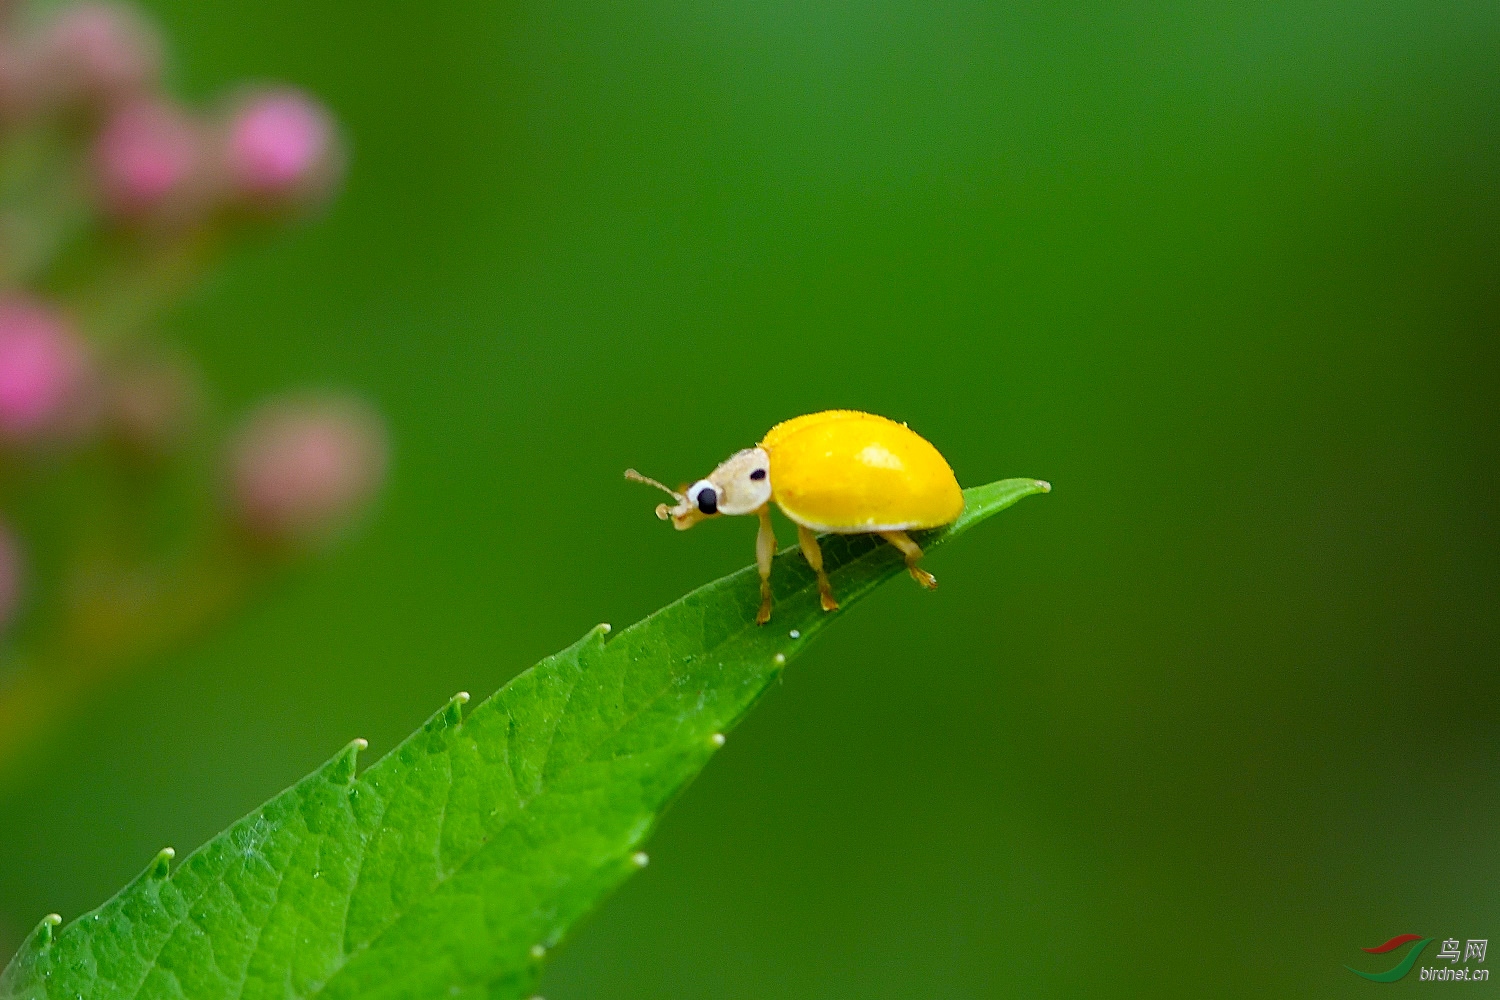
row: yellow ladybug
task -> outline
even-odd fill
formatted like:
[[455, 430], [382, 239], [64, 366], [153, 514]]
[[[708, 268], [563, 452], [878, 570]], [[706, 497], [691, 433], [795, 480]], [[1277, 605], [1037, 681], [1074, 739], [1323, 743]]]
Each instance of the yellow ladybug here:
[[837, 610], [815, 533], [877, 534], [902, 552], [910, 575], [924, 588], [936, 587], [936, 579], [917, 565], [923, 552], [906, 531], [939, 527], [957, 519], [964, 507], [964, 496], [949, 465], [935, 447], [904, 425], [874, 414], [847, 410], [830, 410], [794, 418], [774, 426], [756, 447], [739, 451], [682, 493], [629, 469], [625, 477], [657, 487], [673, 496], [677, 505], [656, 507], [657, 517], [671, 520], [677, 530], [686, 530], [700, 521], [722, 515], [757, 514], [760, 524], [756, 547], [762, 599], [756, 622], [763, 624], [770, 619], [772, 604], [769, 576], [776, 544], [768, 507], [772, 500], [797, 527], [800, 550], [816, 573], [823, 610]]

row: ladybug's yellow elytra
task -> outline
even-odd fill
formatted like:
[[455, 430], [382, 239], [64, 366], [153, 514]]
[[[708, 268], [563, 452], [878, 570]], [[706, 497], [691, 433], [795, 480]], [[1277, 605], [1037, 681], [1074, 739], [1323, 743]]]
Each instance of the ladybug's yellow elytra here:
[[789, 519], [812, 530], [827, 533], [860, 533], [934, 528], [954, 521], [962, 511], [965, 500], [951, 468], [935, 447], [904, 425], [876, 415], [848, 410], [831, 410], [796, 418], [774, 426], [759, 443], [770, 459], [772, 498]]
[[964, 497], [951, 469], [936, 448], [905, 425], [877, 415], [851, 410], [828, 410], [795, 418], [773, 426], [757, 447], [741, 450], [681, 494], [630, 469], [625, 476], [661, 488], [676, 499], [676, 506], [658, 505], [656, 515], [684, 531], [704, 519], [722, 515], [756, 514], [761, 522], [756, 546], [762, 599], [757, 621], [763, 624], [770, 619], [772, 600], [769, 577], [776, 544], [769, 513], [772, 501], [797, 525], [800, 548], [817, 575], [823, 609], [836, 609], [815, 533], [878, 534], [902, 552], [911, 576], [926, 589], [937, 586], [934, 578], [917, 564], [923, 552], [905, 532], [951, 524], [963, 511]]

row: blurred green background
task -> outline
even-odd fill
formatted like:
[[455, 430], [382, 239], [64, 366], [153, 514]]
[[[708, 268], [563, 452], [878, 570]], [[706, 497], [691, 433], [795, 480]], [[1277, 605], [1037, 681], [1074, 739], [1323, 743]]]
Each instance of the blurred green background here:
[[288, 79], [327, 99], [346, 126], [353, 162], [345, 193], [318, 223], [242, 250], [170, 320], [234, 411], [268, 392], [310, 383], [359, 387], [379, 403], [393, 428], [393, 479], [369, 531], [188, 652], [97, 695], [0, 802], [0, 922], [6, 950], [46, 911], [72, 918], [110, 895], [164, 844], [190, 849], [360, 735], [382, 753], [460, 688], [483, 694], [601, 620], [624, 624], [752, 557], [753, 524], [732, 522], [677, 536], [650, 516], [657, 497], [619, 477], [631, 465], [674, 482], [695, 477], [784, 417], [838, 405], [904, 419], [944, 450], [966, 485], [1026, 474], [1055, 484], [932, 562], [944, 589], [887, 586], [798, 663], [667, 818], [651, 846], [653, 862], [561, 951], [544, 984], [547, 997], [1001, 997], [1351, 995], [1426, 985], [1371, 986], [1341, 967], [1384, 968], [1359, 950], [1399, 933], [1500, 939], [1500, 433], [1500, 8], [1492, 3], [1049, 4], [988, 2], [499, 4], [156, 0], [183, 91], [206, 99], [242, 76]]

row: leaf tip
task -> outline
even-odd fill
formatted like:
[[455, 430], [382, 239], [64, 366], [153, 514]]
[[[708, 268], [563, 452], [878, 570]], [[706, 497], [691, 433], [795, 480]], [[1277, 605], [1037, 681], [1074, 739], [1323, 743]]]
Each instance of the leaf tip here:
[[931, 542], [936, 543], [961, 535], [976, 524], [1011, 506], [1026, 496], [1051, 492], [1052, 484], [1045, 480], [1026, 478], [1013, 478], [964, 489], [965, 507], [958, 519], [931, 536]]

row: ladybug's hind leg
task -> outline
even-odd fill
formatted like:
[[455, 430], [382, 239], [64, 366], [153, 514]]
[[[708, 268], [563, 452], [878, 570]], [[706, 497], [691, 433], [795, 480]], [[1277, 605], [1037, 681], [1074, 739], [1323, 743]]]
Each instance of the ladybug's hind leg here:
[[830, 583], [824, 569], [821, 550], [815, 534], [807, 528], [798, 524], [798, 539], [802, 553], [816, 573], [822, 607], [824, 611], [836, 611], [839, 606], [833, 595]]
[[917, 565], [924, 552], [904, 531], [882, 531], [878, 534], [902, 553], [909, 573], [917, 583], [927, 589], [934, 589], [938, 585], [934, 576]]

